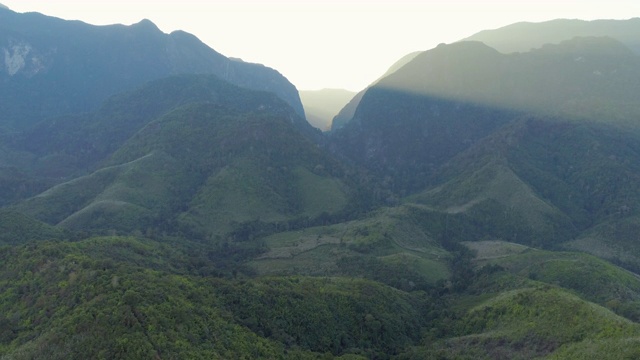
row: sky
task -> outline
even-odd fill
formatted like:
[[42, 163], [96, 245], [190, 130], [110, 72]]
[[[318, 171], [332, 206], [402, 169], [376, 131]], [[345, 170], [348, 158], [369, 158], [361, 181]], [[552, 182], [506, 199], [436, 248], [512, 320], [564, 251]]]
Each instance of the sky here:
[[640, 16], [640, 0], [554, 0], [523, 1], [401, 0], [394, 1], [384, 0], [266, 1], [246, 0], [225, 1], [183, 0], [178, 1], [100, 0], [0, 0], [2, 4], [17, 12], [37, 12], [69, 20], [79, 20], [96, 25], [121, 24], [130, 25], [144, 19], [152, 20], [163, 32], [183, 30], [193, 34], [209, 46], [226, 56], [263, 64], [279, 71], [300, 90], [316, 90], [324, 88], [338, 88], [359, 91], [381, 76], [394, 62], [410, 52], [428, 50], [442, 43], [455, 42], [482, 30], [497, 28], [521, 21], [538, 22], [560, 18], [591, 20], [598, 19], [627, 19]]

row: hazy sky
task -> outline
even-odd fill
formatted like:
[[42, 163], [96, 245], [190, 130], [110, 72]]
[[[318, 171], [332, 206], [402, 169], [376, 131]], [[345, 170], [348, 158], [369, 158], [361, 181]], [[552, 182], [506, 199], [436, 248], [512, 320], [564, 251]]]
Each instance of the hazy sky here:
[[178, 1], [98, 0], [0, 0], [1, 3], [18, 12], [34, 11], [66, 19], [76, 19], [98, 25], [118, 23], [131, 24], [146, 18], [151, 20], [163, 31], [183, 30], [192, 33], [217, 51], [227, 56], [264, 64], [278, 70], [301, 90], [328, 88], [344, 88], [355, 91], [360, 90], [377, 78], [400, 57], [417, 50], [428, 50], [440, 43], [454, 42], [482, 30], [495, 28], [521, 21], [537, 22], [559, 18], [586, 19], [625, 19], [640, 16], [640, 1], [636, 0], [474, 1], [385, 0], [361, 1], [356, 0], [294, 1], [252, 1], [246, 0], [226, 1], [182, 0]]

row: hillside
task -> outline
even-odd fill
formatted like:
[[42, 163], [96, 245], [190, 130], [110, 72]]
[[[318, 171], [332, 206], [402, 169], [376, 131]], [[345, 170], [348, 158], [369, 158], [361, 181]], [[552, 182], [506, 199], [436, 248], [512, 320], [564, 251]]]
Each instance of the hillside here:
[[640, 59], [617, 41], [605, 38], [577, 38], [557, 45], [550, 45], [528, 53], [505, 55], [479, 42], [464, 42], [440, 46], [419, 55], [399, 70], [383, 79], [366, 92], [351, 122], [341, 130], [332, 133], [334, 146], [354, 160], [383, 176], [390, 175], [397, 191], [415, 191], [424, 187], [432, 173], [456, 154], [523, 114], [534, 113], [574, 120], [586, 120], [637, 128], [635, 118], [640, 110], [633, 98], [637, 82], [631, 80], [640, 77]]
[[[283, 102], [271, 94], [242, 89], [210, 76], [180, 76], [153, 82], [138, 90], [109, 100], [99, 113], [86, 117], [91, 121], [78, 121], [74, 118], [43, 123], [41, 130], [27, 133], [22, 146], [39, 154], [44, 163], [53, 153], [72, 164], [82, 164], [89, 173], [58, 185], [13, 207], [19, 211], [54, 225], [77, 229], [132, 231], [152, 228], [175, 231], [181, 229], [192, 236], [208, 237], [225, 234], [248, 222], [257, 221], [261, 223], [285, 222], [303, 216], [313, 218], [323, 213], [333, 214], [342, 211], [350, 203], [349, 182], [341, 165], [323, 153], [313, 141], [314, 132], [309, 124]], [[46, 135], [47, 142], [32, 141], [36, 137]], [[165, 94], [171, 94], [171, 101], [165, 101]], [[61, 131], [52, 133], [51, 126]]]

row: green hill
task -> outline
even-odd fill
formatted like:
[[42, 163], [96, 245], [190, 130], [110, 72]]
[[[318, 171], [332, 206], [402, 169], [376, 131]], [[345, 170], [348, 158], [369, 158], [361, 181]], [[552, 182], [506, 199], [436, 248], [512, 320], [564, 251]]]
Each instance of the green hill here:
[[71, 234], [66, 233], [62, 230], [36, 220], [25, 215], [4, 209], [0, 209], [0, 245], [12, 245], [35, 241], [62, 239], [68, 239]]
[[247, 263], [260, 275], [281, 275], [300, 274], [316, 276], [356, 276], [378, 281], [402, 290], [428, 289], [439, 281], [447, 279], [450, 275], [448, 262], [452, 256], [428, 233], [412, 218], [410, 209], [402, 207], [379, 210], [363, 219], [347, 222], [273, 234], [261, 239], [269, 250]]
[[[92, 173], [58, 185], [15, 206], [17, 210], [47, 222], [68, 228], [89, 230], [144, 231], [149, 228], [185, 232], [191, 236], [209, 237], [228, 233], [244, 223], [258, 221], [266, 223], [285, 222], [298, 217], [314, 218], [324, 213], [333, 214], [340, 212], [353, 200], [349, 194], [349, 181], [341, 164], [324, 153], [312, 139], [317, 133], [284, 103], [271, 94], [241, 89], [213, 77], [181, 76], [154, 82], [137, 91], [114, 98], [88, 122], [70, 122], [59, 128], [48, 144], [35, 149], [44, 155], [59, 150], [73, 157], [86, 142], [92, 145], [74, 160], [89, 169], [97, 167]], [[63, 141], [74, 131], [79, 134], [71, 141]], [[164, 100], [170, 93], [171, 101]]]

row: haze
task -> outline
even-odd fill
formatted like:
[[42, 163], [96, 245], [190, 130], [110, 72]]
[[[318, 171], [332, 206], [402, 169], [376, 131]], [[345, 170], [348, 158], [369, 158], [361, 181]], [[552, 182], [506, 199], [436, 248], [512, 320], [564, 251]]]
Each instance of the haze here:
[[145, 18], [150, 19], [163, 31], [183, 30], [192, 33], [217, 51], [227, 56], [263, 64], [279, 71], [301, 90], [328, 88], [340, 88], [356, 91], [361, 90], [381, 75], [399, 58], [413, 51], [430, 49], [442, 42], [451, 43], [482, 30], [495, 28], [521, 21], [537, 22], [559, 18], [596, 19], [627, 19], [640, 15], [640, 3], [632, 0], [620, 1], [421, 1], [247, 1], [156, 1], [152, 3], [144, 1], [92, 1], [0, 0], [5, 5], [17, 12], [37, 12], [70, 20], [75, 19], [97, 25], [120, 23], [129, 25]]

